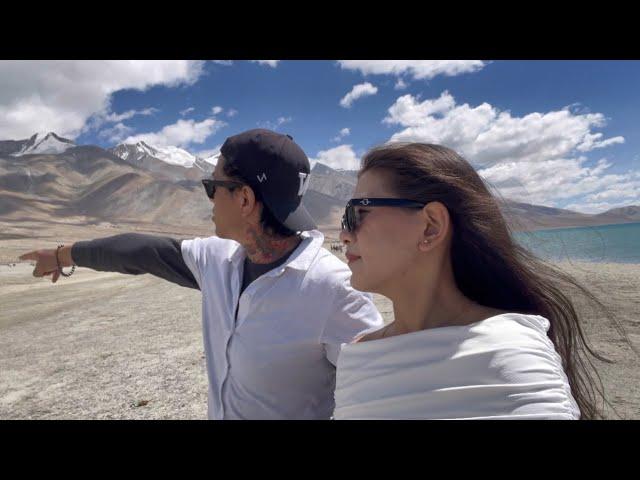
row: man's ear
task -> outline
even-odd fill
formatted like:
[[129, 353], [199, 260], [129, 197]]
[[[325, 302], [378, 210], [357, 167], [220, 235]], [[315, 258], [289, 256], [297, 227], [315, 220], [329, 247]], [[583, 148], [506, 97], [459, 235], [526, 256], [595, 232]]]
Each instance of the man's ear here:
[[246, 185], [245, 185], [236, 190], [237, 194], [236, 198], [239, 203], [241, 210], [242, 215], [246, 217], [252, 214], [254, 211], [258, 207], [255, 195], [252, 188]]

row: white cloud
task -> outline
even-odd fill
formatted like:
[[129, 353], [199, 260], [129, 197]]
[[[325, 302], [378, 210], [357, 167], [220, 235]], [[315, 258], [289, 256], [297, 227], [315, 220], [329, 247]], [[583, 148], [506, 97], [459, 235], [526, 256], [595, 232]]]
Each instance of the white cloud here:
[[393, 105], [388, 110], [389, 115], [383, 119], [383, 122], [389, 124], [398, 124], [411, 127], [420, 127], [426, 117], [444, 113], [451, 110], [455, 107], [455, 99], [445, 90], [438, 99], [434, 99], [426, 100], [420, 103], [417, 98], [410, 95], [406, 95], [399, 97]]
[[212, 111], [213, 114], [216, 115], [222, 112], [223, 112], [224, 109], [222, 107], [218, 106], [214, 106], [211, 111]]
[[319, 151], [316, 158], [309, 159], [312, 166], [317, 162], [319, 162], [335, 169], [354, 170], [358, 170], [360, 166], [360, 161], [357, 157], [352, 148], [352, 145], [340, 145], [340, 146], [327, 150]]
[[225, 66], [231, 66], [233, 63], [233, 61], [229, 60], [212, 60], [213, 63], [219, 64]]
[[594, 193], [588, 194], [585, 198], [588, 203], [584, 204], [584, 209], [591, 209], [598, 208], [604, 210], [632, 204], [640, 205], [640, 171], [628, 172], [618, 182], [613, 182], [605, 187]]
[[277, 131], [280, 126], [284, 124], [289, 123], [292, 121], [292, 117], [285, 117], [281, 116], [274, 122], [269, 121], [263, 122], [258, 122], [257, 125], [261, 128], [269, 129], [270, 130]]
[[358, 99], [366, 96], [375, 95], [378, 90], [375, 86], [368, 82], [366, 82], [361, 84], [355, 85], [350, 92], [345, 95], [340, 101], [340, 105], [345, 108], [350, 108], [353, 102]]
[[606, 147], [610, 145], [624, 143], [624, 138], [621, 136], [614, 137], [603, 141], [598, 140], [604, 135], [601, 133], [597, 133], [593, 134], [587, 134], [584, 139], [581, 145], [576, 148], [581, 151], [589, 151], [594, 149]]
[[[129, 110], [119, 114], [113, 112], [109, 112], [109, 106], [106, 109], [93, 115], [87, 119], [87, 121], [83, 127], [81, 132], [86, 132], [100, 129], [107, 123], [115, 123], [127, 120], [137, 115], [149, 116], [158, 112], [159, 110], [155, 108], [148, 108], [141, 110]], [[124, 132], [123, 125], [119, 128], [118, 132]], [[112, 129], [108, 129], [104, 131], [109, 131]]]
[[[444, 144], [460, 152], [478, 165], [489, 166], [500, 162], [557, 159], [570, 155], [576, 151], [587, 151], [604, 145], [623, 141], [622, 137], [595, 141], [592, 129], [604, 126], [606, 122], [603, 115], [598, 113], [576, 114], [567, 109], [545, 113], [534, 112], [522, 117], [514, 117], [507, 111], [500, 111], [486, 102], [474, 107], [467, 104], [457, 105], [453, 97], [446, 91], [438, 98], [421, 101], [411, 95], [400, 96], [388, 110], [389, 115], [382, 122], [392, 125], [400, 125], [405, 128], [392, 136], [391, 141], [420, 141]], [[602, 135], [594, 135], [598, 140]]]
[[160, 110], [153, 108], [147, 108], [143, 110], [131, 110], [124, 112], [120, 114], [112, 113], [108, 114], [103, 118], [107, 122], [120, 122], [131, 118], [136, 115], [140, 115], [147, 116], [152, 115]]
[[236, 116], [238, 113], [238, 111], [234, 109], [229, 109], [226, 114], [229, 118]]
[[187, 115], [187, 114], [192, 112], [196, 109], [194, 107], [190, 107], [181, 111], [180, 110], [180, 115], [183, 116]]
[[151, 87], [160, 85], [171, 87], [194, 84], [203, 73], [203, 61], [123, 61], [119, 60], [99, 61], [0, 61], [0, 139], [24, 139], [39, 131], [53, 131], [68, 138], [73, 139], [80, 134], [89, 118], [93, 116], [109, 116], [111, 94], [124, 89], [146, 90]]
[[200, 144], [227, 124], [225, 122], [211, 118], [197, 123], [193, 120], [187, 120], [181, 119], [171, 125], [167, 125], [157, 132], [144, 133], [133, 136], [129, 136], [123, 143], [135, 143], [142, 141], [156, 147], [176, 146], [185, 148], [192, 143]]
[[402, 78], [398, 78], [398, 79], [394, 87], [395, 90], [402, 90], [407, 88], [407, 85]]
[[133, 128], [127, 126], [122, 123], [118, 123], [110, 128], [102, 130], [98, 133], [98, 137], [107, 139], [111, 142], [115, 143], [119, 143], [133, 131]]
[[345, 137], [350, 135], [350, 129], [348, 128], [345, 128], [341, 129], [338, 135], [331, 140], [334, 142], [339, 142]]
[[640, 181], [636, 180], [635, 181], [623, 180], [607, 189], [587, 196], [585, 200], [596, 201], [616, 199], [620, 200], [623, 199], [631, 199], [635, 200], [639, 198], [640, 186]]
[[583, 196], [590, 193], [605, 191], [625, 181], [625, 175], [608, 174], [602, 175], [603, 171], [612, 165], [600, 162], [596, 167], [590, 168], [584, 166], [586, 158], [580, 157], [576, 159], [559, 159], [536, 161], [508, 162], [497, 164], [485, 169], [481, 169], [478, 173], [500, 191], [505, 197], [530, 203], [554, 206], [559, 206], [559, 201]]
[[[577, 203], [577, 197], [608, 191], [613, 199], [626, 176], [607, 173], [612, 164], [603, 158], [594, 167], [587, 167], [588, 159], [578, 154], [624, 142], [624, 138], [619, 136], [603, 140], [603, 133], [592, 131], [605, 126], [605, 117], [599, 113], [577, 113], [569, 108], [543, 113], [535, 112], [519, 117], [513, 116], [507, 111], [501, 111], [486, 102], [475, 106], [456, 103], [452, 95], [445, 91], [437, 98], [422, 100], [411, 95], [400, 96], [388, 110], [388, 115], [382, 122], [391, 125], [399, 125], [404, 128], [392, 135], [390, 141], [414, 141], [441, 144], [454, 149], [479, 169], [479, 173], [505, 197], [525, 202], [554, 206], [566, 201]], [[640, 202], [640, 193], [636, 191], [636, 199]]]
[[251, 60], [251, 62], [257, 63], [261, 65], [270, 66], [268, 67], [276, 68], [279, 62], [279, 60]]
[[363, 75], [372, 74], [409, 75], [415, 80], [430, 79], [439, 75], [454, 76], [466, 73], [472, 73], [481, 70], [487, 63], [479, 60], [342, 60], [337, 63], [344, 69], [360, 71]]

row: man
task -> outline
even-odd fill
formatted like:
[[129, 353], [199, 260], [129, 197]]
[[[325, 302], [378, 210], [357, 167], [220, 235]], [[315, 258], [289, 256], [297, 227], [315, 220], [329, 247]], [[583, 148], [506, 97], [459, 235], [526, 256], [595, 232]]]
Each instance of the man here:
[[208, 414], [210, 419], [329, 419], [334, 407], [335, 367], [340, 346], [367, 331], [379, 328], [384, 324], [369, 295], [354, 290], [349, 283], [351, 273], [346, 265], [322, 247], [324, 238], [302, 204], [302, 198], [309, 184], [310, 165], [306, 155], [290, 136], [256, 128], [229, 138], [224, 143], [212, 178], [203, 180], [207, 194], [213, 203], [217, 236], [180, 241], [171, 238], [137, 234], [126, 234], [77, 243], [60, 249], [31, 251], [19, 258], [36, 260], [35, 277], [52, 274], [53, 283], [59, 278], [62, 267], [76, 265], [98, 270], [137, 274], [149, 273], [186, 287], [201, 289], [202, 294], [203, 334], [209, 383]]

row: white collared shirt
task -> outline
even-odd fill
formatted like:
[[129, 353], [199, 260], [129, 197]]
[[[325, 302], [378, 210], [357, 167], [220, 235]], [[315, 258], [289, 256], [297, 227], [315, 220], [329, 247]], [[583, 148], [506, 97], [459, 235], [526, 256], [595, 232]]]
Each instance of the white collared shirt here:
[[322, 247], [324, 236], [317, 230], [302, 233], [303, 240], [285, 263], [261, 276], [249, 285], [239, 298], [245, 250], [237, 242], [213, 237], [184, 240], [181, 245], [183, 258], [199, 285], [202, 293], [203, 335], [209, 384], [208, 415], [211, 419], [329, 419], [334, 408], [335, 366], [341, 343], [348, 343], [363, 332], [379, 329], [384, 322], [373, 303], [371, 295], [354, 290], [350, 284], [351, 272], [345, 264]]

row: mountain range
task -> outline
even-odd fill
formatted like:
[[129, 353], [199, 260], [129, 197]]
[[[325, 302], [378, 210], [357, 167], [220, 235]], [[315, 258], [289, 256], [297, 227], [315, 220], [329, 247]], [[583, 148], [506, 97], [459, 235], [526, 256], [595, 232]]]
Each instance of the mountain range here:
[[[14, 219], [50, 220], [57, 217], [80, 217], [86, 220], [116, 222], [120, 221], [145, 222], [179, 226], [198, 225], [211, 221], [211, 202], [206, 198], [200, 179], [211, 176], [217, 160], [217, 155], [201, 158], [177, 147], [153, 146], [146, 143], [120, 144], [108, 149], [89, 145], [79, 145], [52, 132], [35, 134], [28, 139], [0, 141], [0, 218]], [[561, 209], [505, 200], [501, 205], [502, 211], [514, 230], [531, 230], [548, 228], [640, 222], [640, 206], [627, 206], [592, 215]], [[309, 187], [303, 202], [321, 228], [338, 228], [345, 203], [351, 197], [357, 180], [356, 172], [337, 170], [317, 162], [313, 167]]]

